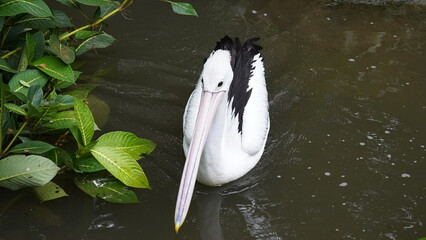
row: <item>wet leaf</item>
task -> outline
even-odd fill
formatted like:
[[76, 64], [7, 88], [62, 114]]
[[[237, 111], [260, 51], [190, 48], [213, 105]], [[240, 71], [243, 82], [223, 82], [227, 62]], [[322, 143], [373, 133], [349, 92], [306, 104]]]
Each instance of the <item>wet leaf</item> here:
[[140, 188], [150, 188], [146, 177], [142, 169], [135, 159], [123, 150], [112, 147], [98, 146], [96, 145], [90, 149], [93, 156], [115, 177], [128, 186]]
[[45, 49], [49, 52], [59, 57], [64, 63], [69, 64], [75, 61], [75, 54], [73, 49], [62, 44], [60, 42], [57, 36], [53, 34], [52, 34], [50, 38], [49, 46]]
[[14, 155], [0, 160], [0, 186], [8, 188], [12, 190], [16, 190], [25, 187], [31, 187], [42, 186], [49, 182], [56, 174], [59, 169], [52, 161], [44, 157], [33, 155], [26, 156], [24, 155]]
[[138, 137], [133, 133], [118, 131], [110, 132], [105, 134], [98, 138], [96, 146], [100, 146], [111, 147], [115, 149], [123, 150], [125, 152], [134, 159], [137, 160], [141, 158], [140, 154], [150, 154], [155, 148], [156, 144], [151, 141], [147, 139], [142, 139]]
[[138, 203], [139, 201], [135, 193], [127, 188], [123, 183], [112, 177], [108, 176], [107, 177], [97, 174], [91, 174], [84, 177], [77, 177], [74, 182], [80, 189], [89, 195], [93, 197], [98, 197], [106, 201], [116, 203]]
[[15, 21], [15, 25], [23, 28], [27, 28], [40, 29], [54, 28], [55, 24], [51, 17], [37, 17], [30, 14], [25, 14], [24, 16]]
[[70, 65], [66, 64], [63, 62], [58, 58], [54, 56], [45, 56], [39, 59], [38, 59], [32, 63], [35, 66], [41, 71], [42, 71], [52, 77], [61, 80], [74, 83], [74, 73]]
[[9, 64], [4, 59], [0, 58], [0, 69], [5, 71], [7, 72], [16, 73], [17, 71], [11, 68]]
[[96, 172], [105, 169], [102, 164], [99, 163], [95, 158], [91, 157], [92, 158], [77, 158], [75, 162], [74, 161], [74, 165], [79, 171], [84, 172]]
[[109, 3], [101, 6], [99, 7], [98, 8], [95, 13], [95, 18], [100, 19], [98, 18], [103, 18], [103, 17], [119, 7], [120, 6], [120, 2], [116, 1], [113, 1]]
[[52, 16], [52, 14], [48, 6], [41, 0], [1, 0], [0, 3], [0, 16], [13, 16], [22, 13], [28, 13], [34, 16], [39, 17], [48, 17]]
[[[170, 3], [174, 12], [178, 14], [183, 15], [198, 16], [197, 12], [195, 10], [191, 4], [183, 2], [174, 2], [170, 1]], [[168, 0], [167, 2], [169, 2]]]
[[27, 114], [23, 108], [14, 104], [10, 103], [5, 103], [4, 106], [9, 110], [12, 112], [13, 112], [20, 115], [26, 116]]
[[111, 0], [75, 0], [78, 2], [85, 5], [94, 6], [99, 6], [106, 5], [112, 2]]
[[55, 25], [59, 28], [65, 28], [74, 26], [71, 22], [68, 16], [63, 12], [59, 10], [54, 9], [53, 11], [52, 9], [53, 15], [53, 20]]
[[23, 94], [21, 95], [16, 95], [23, 101], [26, 101], [26, 99], [22, 99], [22, 96], [23, 95], [27, 97], [28, 91], [28, 86], [30, 86], [34, 84], [38, 84], [42, 87], [46, 84], [48, 80], [47, 76], [43, 74], [43, 73], [36, 69], [31, 69], [15, 74], [9, 82], [9, 86], [12, 93], [19, 93]]
[[55, 115], [46, 123], [42, 125], [49, 128], [60, 129], [66, 129], [76, 126], [76, 122], [75, 115], [74, 111], [63, 111], [55, 114]]
[[90, 110], [88, 106], [81, 101], [81, 100], [74, 98], [74, 106], [75, 118], [77, 122], [77, 126], [80, 131], [83, 145], [86, 146], [90, 143], [92, 138], [93, 138], [94, 132], [94, 119]]
[[61, 187], [56, 184], [52, 182], [48, 182], [48, 183], [40, 187], [37, 187], [33, 189], [34, 191], [34, 193], [41, 202], [52, 200], [63, 197], [68, 196], [68, 195]]
[[62, 4], [67, 5], [65, 6], [73, 7], [77, 9], [80, 9], [80, 7], [78, 3], [74, 0], [56, 0]]
[[49, 151], [55, 148], [56, 147], [48, 143], [40, 141], [27, 141], [25, 142], [17, 145], [9, 151], [12, 153], [22, 153], [37, 154], [41, 154]]
[[89, 50], [97, 48], [104, 48], [109, 46], [116, 40], [110, 35], [105, 33], [101, 33], [90, 37], [88, 38], [79, 45], [76, 49], [76, 55], [80, 55], [88, 51]]

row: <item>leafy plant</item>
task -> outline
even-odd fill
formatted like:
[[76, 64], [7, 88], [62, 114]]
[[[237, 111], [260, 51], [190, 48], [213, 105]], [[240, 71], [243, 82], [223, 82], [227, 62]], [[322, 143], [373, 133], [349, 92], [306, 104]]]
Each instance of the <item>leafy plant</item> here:
[[[94, 49], [107, 47], [116, 41], [114, 37], [102, 31], [104, 21], [115, 14], [124, 10], [132, 4], [133, 0], [114, 1], [110, 0], [56, 0], [81, 14], [90, 22], [82, 27], [75, 27], [66, 13], [50, 7], [42, 0], [0, 0], [0, 119], [0, 186], [15, 190], [30, 187], [41, 202], [68, 195], [61, 187], [51, 181], [58, 173], [73, 173], [75, 183], [81, 190], [94, 197], [99, 197], [112, 202], [125, 203], [138, 202], [137, 196], [126, 187], [150, 188], [148, 181], [138, 162], [142, 154], [150, 154], [156, 146], [152, 141], [140, 138], [131, 133], [118, 131], [107, 133], [94, 140], [94, 132], [99, 129], [87, 104], [87, 97], [93, 87], [82, 85], [75, 87], [83, 72], [77, 71], [76, 59], [81, 55]], [[197, 16], [196, 12], [190, 4], [163, 0], [171, 5], [174, 13]], [[92, 20], [83, 10], [84, 5], [97, 8]], [[74, 144], [64, 144], [64, 140], [72, 137]]]

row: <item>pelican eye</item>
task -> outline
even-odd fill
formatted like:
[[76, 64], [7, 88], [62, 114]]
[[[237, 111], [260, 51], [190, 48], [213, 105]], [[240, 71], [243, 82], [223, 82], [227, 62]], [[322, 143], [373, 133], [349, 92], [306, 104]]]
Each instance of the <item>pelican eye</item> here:
[[223, 85], [223, 81], [222, 81], [218, 83], [218, 87], [221, 87]]

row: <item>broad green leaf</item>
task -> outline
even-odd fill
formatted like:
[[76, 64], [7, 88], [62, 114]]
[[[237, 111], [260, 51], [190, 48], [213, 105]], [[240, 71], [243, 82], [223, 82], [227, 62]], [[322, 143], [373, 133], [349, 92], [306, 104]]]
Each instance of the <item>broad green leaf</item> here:
[[76, 49], [76, 55], [80, 55], [84, 53], [89, 50], [97, 48], [103, 48], [107, 47], [112, 44], [115, 40], [111, 35], [104, 33], [100, 33], [102, 34], [95, 35], [88, 38], [79, 45]]
[[26, 52], [24, 48], [24, 51], [21, 52], [20, 60], [18, 66], [18, 70], [17, 68], [18, 72], [20, 72], [26, 70], [29, 63], [27, 52], [27, 50]]
[[74, 181], [77, 186], [84, 192], [89, 195], [95, 198], [98, 197], [106, 201], [116, 203], [138, 203], [139, 201], [135, 193], [127, 188], [125, 185], [116, 179], [110, 176], [105, 176], [98, 174], [92, 174], [83, 176], [76, 177]]
[[75, 55], [74, 50], [60, 43], [59, 39], [56, 35], [52, 34], [50, 37], [50, 41], [49, 46], [45, 49], [49, 52], [59, 57], [64, 63], [68, 64], [72, 63], [75, 59]]
[[71, 82], [60, 80], [58, 82], [55, 86], [56, 89], [61, 89], [66, 88], [74, 84], [82, 72], [78, 71], [73, 71], [74, 76], [74, 80]]
[[74, 73], [70, 65], [66, 64], [63, 62], [58, 58], [54, 56], [45, 56], [32, 62], [33, 65], [50, 76], [57, 79], [62, 80], [69, 82], [74, 82]]
[[51, 99], [49, 99], [43, 103], [43, 106], [48, 107], [54, 108], [65, 109], [69, 108], [74, 105], [74, 97], [73, 97], [69, 95], [57, 95], [57, 96]]
[[120, 2], [116, 1], [113, 1], [105, 5], [103, 5], [98, 7], [95, 13], [95, 18], [98, 19], [105, 17], [106, 15], [110, 13], [116, 9], [120, 6]]
[[28, 90], [28, 103], [35, 107], [39, 107], [41, 103], [43, 96], [43, 91], [41, 86], [37, 84], [34, 84], [30, 86]]
[[93, 156], [115, 177], [128, 186], [140, 188], [150, 188], [146, 177], [142, 169], [135, 159], [131, 157], [128, 153], [123, 150], [112, 147], [99, 146], [95, 145], [94, 147], [90, 149]]
[[112, 2], [112, 0], [75, 0], [78, 2], [85, 5], [94, 6], [99, 6], [106, 5]]
[[[198, 16], [197, 12], [195, 10], [191, 4], [183, 2], [174, 2], [170, 1], [170, 3], [174, 12], [178, 14], [183, 15]], [[168, 0], [167, 2], [169, 2]]]
[[56, 0], [59, 2], [67, 6], [77, 8], [75, 9], [80, 9], [80, 7], [78, 3], [74, 0]]
[[[25, 82], [30, 86], [34, 84], [38, 84], [42, 87], [46, 84], [48, 80], [47, 76], [38, 70], [36, 69], [30, 69], [19, 73], [15, 74], [9, 82], [9, 86], [12, 93], [20, 93], [24, 95], [25, 96], [27, 96], [28, 92], [28, 87], [22, 85], [22, 82]], [[18, 96], [21, 100], [26, 101], [26, 99], [22, 99], [19, 94]]]
[[17, 145], [9, 151], [12, 153], [24, 153], [37, 154], [41, 154], [49, 151], [55, 148], [56, 147], [48, 143], [40, 141], [27, 141], [25, 142]]
[[101, 146], [110, 147], [122, 150], [128, 154], [134, 159], [137, 160], [141, 158], [140, 154], [150, 154], [155, 148], [156, 144], [151, 141], [147, 139], [142, 139], [138, 137], [133, 133], [118, 131], [110, 132], [103, 135], [97, 140], [96, 146]]
[[10, 103], [5, 103], [4, 106], [9, 110], [12, 112], [16, 113], [20, 115], [26, 116], [27, 114], [23, 108], [14, 104]]
[[15, 21], [15, 25], [21, 27], [26, 28], [39, 29], [43, 29], [54, 28], [55, 24], [51, 17], [37, 17], [30, 14], [25, 14], [24, 16]]
[[79, 146], [79, 148], [84, 145], [82, 138], [82, 135], [78, 127], [76, 126], [71, 126], [73, 127], [69, 128], [70, 131], [77, 142]]
[[34, 58], [35, 50], [37, 42], [31, 34], [27, 33], [26, 36], [26, 40], [24, 50], [25, 51], [27, 56], [28, 62], [32, 62]]
[[5, 71], [7, 72], [16, 73], [17, 71], [11, 68], [9, 64], [2, 58], [0, 58], [0, 69]]
[[42, 186], [49, 182], [56, 174], [59, 169], [52, 161], [44, 157], [39, 156], [35, 155], [14, 155], [0, 160], [0, 186], [8, 188], [12, 190], [16, 190], [25, 187], [33, 187]]
[[76, 33], [75, 36], [76, 39], [84, 39], [88, 38], [97, 34], [99, 34], [101, 33], [97, 31], [83, 30], [81, 31]]
[[74, 109], [75, 117], [77, 122], [77, 126], [80, 131], [83, 145], [86, 146], [90, 143], [93, 137], [94, 133], [94, 119], [90, 110], [88, 106], [80, 100], [75, 98], [74, 99]]
[[76, 125], [76, 122], [75, 115], [74, 111], [63, 111], [55, 114], [47, 123], [46, 123], [42, 125], [49, 128], [62, 129], [66, 129]]
[[37, 187], [33, 189], [34, 191], [34, 193], [41, 202], [52, 200], [63, 197], [68, 196], [68, 195], [61, 187], [56, 184], [52, 182], [48, 182], [48, 183], [40, 187]]
[[73, 162], [73, 161], [69, 153], [65, 150], [61, 148], [55, 148], [45, 153], [45, 156], [51, 160], [57, 165], [64, 163], [68, 166], [68, 164], [72, 164]]
[[94, 158], [92, 157], [90, 158], [78, 158], [75, 160], [74, 165], [79, 171], [84, 172], [95, 172], [106, 169]]
[[28, 13], [34, 16], [39, 17], [47, 17], [52, 16], [52, 14], [49, 8], [44, 2], [43, 0], [0, 0], [0, 16], [13, 16], [22, 13]]
[[40, 58], [43, 56], [45, 49], [45, 42], [44, 35], [40, 30], [32, 35], [35, 42], [35, 46], [34, 59], [32, 60], [35, 60]]
[[59, 10], [54, 9], [53, 11], [52, 9], [53, 15], [53, 20], [55, 25], [59, 28], [63, 28], [72, 27], [73, 25], [70, 20], [68, 16], [63, 12]]

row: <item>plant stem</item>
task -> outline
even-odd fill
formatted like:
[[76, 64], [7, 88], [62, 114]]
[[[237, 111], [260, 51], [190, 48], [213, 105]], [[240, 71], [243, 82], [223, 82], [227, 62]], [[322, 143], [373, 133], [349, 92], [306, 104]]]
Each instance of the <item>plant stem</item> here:
[[2, 153], [2, 155], [6, 153], [13, 144], [24, 128], [27, 124], [27, 122], [24, 122], [24, 123], [15, 135], [14, 137], [9, 144], [4, 150]]
[[3, 59], [5, 59], [9, 57], [17, 52], [21, 50], [21, 47], [19, 47], [10, 52], [2, 56]]
[[96, 21], [90, 24], [88, 24], [77, 29], [65, 35], [58, 39], [61, 41], [68, 38], [73, 35], [81, 31], [95, 26], [101, 23], [110, 17], [118, 12], [123, 10], [133, 3], [134, 0], [124, 0], [119, 7], [109, 13], [103, 17]]

